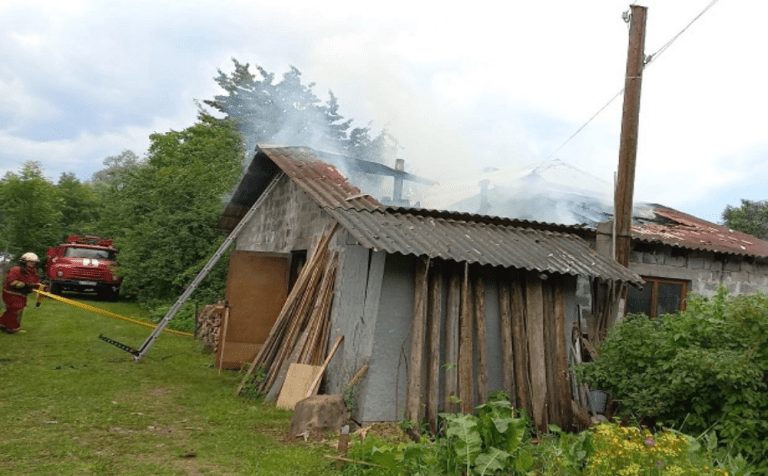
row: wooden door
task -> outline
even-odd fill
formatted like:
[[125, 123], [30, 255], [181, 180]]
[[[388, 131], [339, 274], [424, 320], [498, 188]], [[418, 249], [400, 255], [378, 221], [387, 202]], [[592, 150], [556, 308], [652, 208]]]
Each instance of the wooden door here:
[[228, 369], [237, 369], [243, 364], [252, 362], [262, 344], [266, 339], [287, 298], [289, 279], [289, 258], [255, 252], [233, 250], [230, 255], [225, 297], [229, 304], [230, 310], [226, 325], [226, 334], [218, 349], [217, 363]]

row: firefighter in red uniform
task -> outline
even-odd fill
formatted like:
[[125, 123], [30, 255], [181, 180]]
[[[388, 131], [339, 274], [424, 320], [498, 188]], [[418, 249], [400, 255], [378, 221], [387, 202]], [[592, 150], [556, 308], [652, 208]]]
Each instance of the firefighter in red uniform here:
[[22, 314], [27, 302], [27, 295], [40, 286], [40, 279], [36, 272], [35, 266], [40, 262], [36, 254], [29, 252], [22, 255], [19, 261], [19, 265], [12, 268], [8, 271], [4, 284], [2, 296], [6, 309], [5, 313], [0, 318], [0, 331], [11, 334], [19, 331]]

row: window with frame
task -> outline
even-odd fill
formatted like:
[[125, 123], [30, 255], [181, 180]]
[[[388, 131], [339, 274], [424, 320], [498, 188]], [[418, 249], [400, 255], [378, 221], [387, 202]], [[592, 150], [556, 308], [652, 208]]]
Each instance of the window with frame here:
[[652, 318], [665, 314], [677, 312], [685, 309], [685, 299], [688, 293], [689, 281], [642, 276], [646, 282], [642, 290], [632, 287], [628, 288], [627, 297], [626, 313], [644, 313]]

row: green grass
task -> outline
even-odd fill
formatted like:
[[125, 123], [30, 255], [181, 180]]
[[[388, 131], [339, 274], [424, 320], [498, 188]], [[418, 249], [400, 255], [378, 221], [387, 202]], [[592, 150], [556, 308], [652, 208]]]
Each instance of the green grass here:
[[[328, 446], [287, 441], [290, 412], [233, 396], [243, 374], [214, 368], [212, 356], [201, 353], [200, 344], [192, 338], [164, 334], [159, 337], [141, 362], [134, 362], [131, 355], [98, 339], [100, 334], [138, 349], [152, 330], [47, 299], [39, 310], [32, 310], [32, 298], [21, 323], [24, 332], [14, 335], [0, 334], [0, 475], [312, 475], [335, 474], [324, 454], [335, 452]], [[131, 303], [95, 301], [81, 296], [66, 296], [135, 319], [146, 320], [147, 316]]]

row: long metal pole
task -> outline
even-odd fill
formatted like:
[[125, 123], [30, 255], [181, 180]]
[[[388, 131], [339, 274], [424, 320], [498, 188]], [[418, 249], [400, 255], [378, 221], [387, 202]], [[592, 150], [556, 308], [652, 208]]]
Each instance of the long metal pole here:
[[647, 7], [632, 4], [631, 9], [628, 55], [627, 61], [619, 159], [617, 188], [615, 196], [614, 216], [617, 232], [615, 260], [627, 268], [629, 263], [635, 170], [637, 151], [642, 74], [645, 56], [644, 52], [645, 30]]
[[190, 296], [231, 244], [236, 238], [244, 226], [250, 219], [261, 204], [275, 186], [283, 173], [279, 172], [273, 179], [255, 203], [243, 217], [207, 263], [164, 317], [158, 324], [153, 331], [140, 348], [137, 355], [133, 358], [136, 362], [140, 361], [147, 352], [152, 344], [173, 318], [184, 303]]

